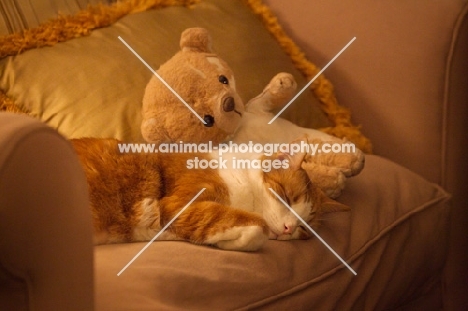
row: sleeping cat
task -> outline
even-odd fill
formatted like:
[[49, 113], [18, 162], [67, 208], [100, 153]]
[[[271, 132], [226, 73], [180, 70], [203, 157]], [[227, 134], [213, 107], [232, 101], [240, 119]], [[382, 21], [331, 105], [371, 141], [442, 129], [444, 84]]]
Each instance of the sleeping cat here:
[[[269, 189], [271, 188], [308, 223], [315, 225], [322, 214], [329, 211], [347, 210], [347, 207], [326, 197], [318, 188], [311, 184], [306, 172], [300, 167], [304, 154], [297, 153], [293, 155], [281, 153], [270, 156], [261, 155], [261, 160], [274, 161], [287, 165], [268, 171], [260, 169], [236, 169], [231, 167], [215, 169], [187, 169], [187, 163], [195, 158], [208, 160], [217, 158], [216, 154], [201, 153], [143, 154], [121, 154], [118, 149], [118, 141], [113, 139], [84, 138], [71, 140], [79, 157], [87, 178], [94, 229], [94, 239], [96, 244], [142, 241], [149, 241], [203, 188], [207, 188], [157, 239], [162, 240], [183, 240], [198, 244], [211, 245], [227, 250], [254, 251], [260, 249], [268, 238], [282, 240], [310, 238], [310, 233], [300, 225], [299, 221], [283, 203], [277, 199]], [[235, 155], [224, 154], [223, 158], [230, 161]], [[260, 157], [260, 155], [243, 155], [242, 157]]]

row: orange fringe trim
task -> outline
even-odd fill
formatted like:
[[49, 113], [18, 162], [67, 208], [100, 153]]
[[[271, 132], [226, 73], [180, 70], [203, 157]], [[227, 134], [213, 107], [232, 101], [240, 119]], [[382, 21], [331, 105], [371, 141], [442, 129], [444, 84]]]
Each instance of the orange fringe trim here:
[[126, 15], [140, 12], [156, 8], [162, 8], [172, 6], [189, 6], [199, 2], [201, 0], [128, 0], [124, 1], [119, 1], [111, 5], [100, 4], [93, 6], [89, 6], [75, 15], [61, 16], [44, 23], [37, 27], [4, 36], [0, 38], [0, 58], [19, 54], [27, 50], [47, 46], [52, 46], [57, 43], [88, 35], [95, 29], [105, 27], [110, 25]]
[[[338, 104], [337, 100], [334, 94], [333, 86], [330, 81], [321, 74], [311, 85], [311, 89], [320, 102], [322, 109], [335, 127], [321, 128], [322, 131], [334, 136], [341, 138], [345, 137], [356, 145], [360, 149], [364, 152], [368, 153], [372, 153], [372, 145], [369, 139], [362, 134], [359, 127], [352, 124], [350, 110]], [[269, 8], [260, 0], [243, 0], [262, 21], [265, 26], [275, 38], [285, 52], [291, 59], [294, 65], [306, 78], [310, 80], [320, 72], [320, 69], [308, 60], [303, 52], [285, 32], [279, 23], [277, 18]]]
[[1, 91], [0, 92], [0, 112], [9, 112], [23, 114], [27, 114], [29, 115], [30, 113], [22, 108], [16, 105], [13, 100], [6, 95]]
[[[31, 49], [47, 46], [52, 46], [60, 42], [64, 42], [71, 39], [89, 35], [92, 30], [108, 26], [114, 23], [119, 19], [129, 14], [140, 12], [156, 8], [162, 8], [170, 6], [191, 6], [201, 0], [127, 0], [117, 2], [111, 5], [107, 5], [99, 4], [95, 6], [88, 6], [88, 8], [79, 12], [75, 15], [61, 16], [46, 22], [37, 27], [0, 37], [0, 58], [16, 55]], [[14, 100], [10, 98], [0, 89], [0, 111], [26, 114], [30, 115], [30, 112], [15, 104]]]

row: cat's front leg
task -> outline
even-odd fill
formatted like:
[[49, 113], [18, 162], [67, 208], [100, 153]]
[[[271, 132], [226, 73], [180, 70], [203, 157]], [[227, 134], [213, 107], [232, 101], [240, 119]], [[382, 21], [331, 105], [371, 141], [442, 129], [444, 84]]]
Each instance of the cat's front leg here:
[[[197, 244], [212, 245], [225, 250], [248, 251], [255, 251], [261, 248], [268, 239], [269, 230], [267, 224], [260, 215], [235, 208], [215, 202], [209, 201], [193, 202], [173, 223], [168, 229], [179, 238]], [[176, 214], [181, 206], [177, 204], [178, 199], [172, 197], [161, 201], [166, 211], [163, 216], [163, 222], [169, 221], [172, 214]]]
[[238, 226], [224, 230], [224, 231], [214, 235], [210, 237], [206, 240], [207, 243], [214, 245], [222, 249], [228, 250], [247, 251], [255, 251], [261, 248], [268, 238], [264, 231], [264, 227], [253, 225], [249, 226]]

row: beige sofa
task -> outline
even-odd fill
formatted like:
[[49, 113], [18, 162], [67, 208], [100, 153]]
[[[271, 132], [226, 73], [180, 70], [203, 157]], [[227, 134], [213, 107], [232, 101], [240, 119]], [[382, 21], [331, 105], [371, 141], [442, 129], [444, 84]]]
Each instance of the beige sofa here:
[[[270, 241], [262, 251], [254, 253], [230, 252], [178, 242], [155, 242], [118, 277], [118, 272], [144, 247], [144, 243], [92, 246], [85, 178], [71, 147], [63, 136], [37, 119], [41, 120], [65, 134], [62, 125], [68, 121], [86, 130], [92, 127], [107, 131], [112, 124], [91, 124], [94, 116], [54, 119], [61, 111], [52, 111], [47, 101], [38, 101], [45, 113], [32, 113], [34, 118], [6, 112], [0, 114], [0, 310], [306, 310], [467, 310], [467, 241], [468, 210], [466, 202], [468, 165], [463, 156], [467, 154], [468, 88], [466, 82], [468, 71], [468, 1], [427, 1], [417, 0], [402, 2], [378, 1], [295, 1], [267, 0], [268, 4], [287, 32], [315, 64], [323, 67], [354, 35], [357, 39], [326, 72], [339, 103], [351, 110], [353, 119], [372, 142], [374, 155], [368, 155], [363, 172], [350, 180], [339, 200], [352, 207], [352, 211], [325, 218], [318, 233], [358, 272], [355, 277], [317, 240], [284, 242]], [[19, 111], [34, 110], [33, 98], [46, 96], [37, 92], [37, 85], [54, 96], [64, 82], [48, 80], [54, 68], [45, 61], [57, 48], [67, 50], [71, 44], [70, 57], [74, 61], [80, 57], [75, 39], [39, 51], [44, 59], [43, 71], [22, 89], [21, 65], [34, 58], [37, 49], [16, 56], [4, 56], [0, 61], [0, 88], [8, 98], [3, 103], [15, 100]], [[20, 29], [23, 23], [34, 29], [41, 19], [53, 17], [29, 12], [16, 21], [12, 12], [4, 9], [4, 33]], [[223, 13], [225, 2], [207, 1], [191, 10]], [[60, 11], [73, 14], [88, 1], [65, 1]], [[131, 29], [128, 15], [116, 27], [127, 35]], [[132, 14], [131, 19], [149, 21], [148, 12]], [[135, 76], [131, 79], [144, 83], [134, 92], [142, 93], [147, 76]], [[112, 31], [110, 27], [92, 33], [90, 40]], [[123, 123], [116, 105], [114, 118]], [[246, 33], [230, 33], [242, 37]]]

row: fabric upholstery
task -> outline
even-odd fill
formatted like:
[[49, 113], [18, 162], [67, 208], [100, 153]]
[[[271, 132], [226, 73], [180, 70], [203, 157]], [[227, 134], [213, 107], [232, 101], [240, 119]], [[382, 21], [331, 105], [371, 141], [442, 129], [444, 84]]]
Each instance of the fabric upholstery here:
[[[225, 252], [182, 242], [155, 242], [118, 278], [118, 273], [145, 244], [141, 243], [99, 246], [95, 248], [96, 310], [122, 310], [239, 309], [254, 308], [272, 310], [441, 310], [443, 289], [441, 274], [447, 250], [446, 240], [450, 228], [457, 223], [458, 237], [467, 232], [462, 225], [466, 214], [454, 213], [455, 218], [448, 222], [449, 196], [438, 186], [397, 165], [376, 156], [368, 156], [365, 171], [350, 181], [340, 200], [354, 208], [351, 213], [329, 214], [318, 233], [359, 273], [355, 277], [317, 240], [285, 242], [269, 241], [265, 249], [258, 253]], [[406, 2], [378, 1], [291, 1], [267, 0], [289, 32], [319, 66], [326, 64], [353, 35], [358, 38], [325, 73], [334, 82], [339, 101], [352, 108], [353, 115], [378, 145], [375, 151], [410, 168], [431, 181], [448, 186], [456, 199], [454, 212], [466, 209], [466, 177], [460, 178], [466, 166], [461, 145], [466, 141], [466, 107], [467, 92], [464, 83], [466, 79], [467, 24], [462, 15], [456, 23], [465, 1], [458, 0], [425, 2], [418, 0]], [[0, 283], [9, 285], [8, 300], [25, 306], [27, 283], [4, 269], [2, 260]], [[89, 116], [67, 115], [86, 128]], [[67, 43], [69, 56], [76, 57], [73, 40]], [[100, 128], [103, 135], [113, 124], [107, 119]], [[114, 118], [117, 114], [114, 109], [99, 107], [95, 110], [103, 110]], [[82, 292], [82, 300], [89, 304], [91, 292]], [[11, 66], [6, 62], [21, 62], [19, 57], [13, 57], [0, 64]], [[12, 85], [16, 76], [10, 75], [3, 83]], [[30, 156], [17, 159], [29, 163], [33, 153], [31, 149]], [[4, 254], [19, 252], [15, 247], [10, 247]], [[119, 24], [129, 33], [134, 31], [126, 24]], [[30, 187], [35, 190], [41, 182], [32, 181]], [[77, 60], [74, 64], [78, 73], [81, 65]], [[463, 276], [458, 268], [450, 273]], [[460, 282], [459, 289], [463, 290], [467, 282]], [[59, 74], [54, 81], [66, 80]], [[116, 118], [122, 123], [135, 121]], [[107, 55], [114, 55], [114, 49], [109, 49]], [[44, 73], [45, 64], [37, 67]], [[149, 17], [143, 25], [153, 23]], [[56, 118], [52, 112], [46, 120]], [[24, 175], [18, 163], [16, 170]], [[463, 258], [458, 256], [459, 263], [464, 264]], [[464, 250], [452, 247], [452, 252]], [[50, 222], [61, 222], [51, 217]], [[44, 297], [44, 303], [53, 303]], [[42, 96], [37, 90], [34, 96]]]
[[[117, 38], [121, 36], [155, 69], [178, 51], [180, 34], [185, 28], [198, 26], [209, 29], [216, 52], [230, 65], [234, 72], [238, 91], [245, 102], [259, 94], [275, 74], [282, 71], [293, 73], [300, 88], [306, 84], [306, 80], [293, 65], [288, 57], [254, 14], [240, 1], [219, 2], [215, 1], [204, 1], [190, 8], [173, 7], [134, 14], [125, 17], [110, 27], [93, 31], [90, 36], [64, 42], [51, 47], [32, 50], [15, 57], [8, 57], [0, 60], [0, 89], [28, 111], [59, 131], [67, 137], [74, 138], [86, 136], [97, 137], [112, 137], [124, 140], [140, 141], [141, 105], [144, 89], [152, 74]], [[329, 126], [329, 122], [312, 92], [305, 92], [294, 105], [282, 115], [294, 120], [297, 124], [315, 128]]]
[[93, 310], [93, 255], [90, 216], [85, 178], [70, 144], [54, 130], [31, 118], [7, 113], [0, 113], [0, 310]]
[[362, 131], [372, 139], [375, 153], [386, 157], [416, 172], [427, 179], [443, 186], [453, 197], [453, 209], [450, 229], [451, 244], [446, 276], [446, 310], [468, 310], [468, 298], [465, 293], [468, 276], [468, 199], [468, 162], [466, 158], [468, 151], [468, 89], [467, 84], [468, 62], [468, 0], [428, 1], [415, 0], [409, 1], [311, 1], [300, 0], [287, 3], [280, 0], [266, 0], [288, 32], [301, 46], [309, 57], [319, 65], [328, 61], [351, 37], [356, 36], [356, 40], [325, 73], [336, 86], [335, 90], [339, 101], [353, 111], [353, 119], [362, 126]]
[[[467, 4], [467, 0], [431, 1], [371, 1], [338, 0], [314, 2], [299, 0], [291, 3], [279, 0], [265, 0], [284, 23], [291, 36], [301, 44], [308, 56], [321, 66], [329, 61], [351, 38], [356, 37], [355, 41], [325, 73], [335, 84], [335, 90], [339, 101], [352, 109], [355, 119], [372, 141], [377, 141], [374, 152], [391, 159], [411, 169], [434, 182], [442, 182], [442, 159], [445, 140], [443, 128], [448, 124], [444, 103], [448, 53], [453, 40], [466, 40], [466, 33], [456, 31], [457, 20]], [[453, 109], [465, 102], [452, 102]], [[460, 71], [466, 75], [466, 67]], [[460, 96], [451, 99], [458, 100]]]
[[316, 238], [306, 241], [269, 241], [264, 249], [257, 253], [228, 252], [181, 242], [153, 242], [120, 276], [116, 275], [146, 244], [140, 243], [97, 246], [96, 251], [97, 310], [245, 310], [254, 308], [270, 310], [390, 310], [402, 307], [419, 297], [434, 290], [431, 310], [438, 310], [441, 306], [440, 278], [446, 255], [449, 213], [448, 196], [441, 188], [426, 181], [408, 170], [377, 156], [368, 156], [365, 171], [351, 180], [340, 201], [352, 207], [352, 212], [326, 215], [322, 226], [318, 231], [321, 237], [357, 271], [356, 277]]
[[453, 196], [454, 203], [452, 216], [450, 252], [446, 275], [448, 285], [447, 306], [453, 309], [468, 309], [468, 298], [466, 294], [466, 286], [468, 278], [468, 233], [468, 201], [466, 197], [468, 192], [468, 162], [466, 158], [468, 151], [468, 133], [467, 129], [468, 115], [468, 92], [467, 83], [468, 61], [468, 4], [464, 9], [457, 22], [455, 35], [452, 44], [446, 80], [446, 90], [445, 107], [447, 111], [447, 119], [444, 130], [446, 138], [445, 145], [445, 155], [442, 166], [446, 168], [442, 184]]

